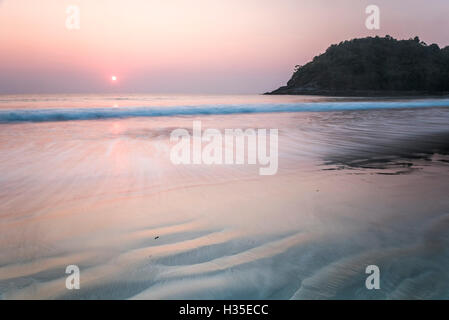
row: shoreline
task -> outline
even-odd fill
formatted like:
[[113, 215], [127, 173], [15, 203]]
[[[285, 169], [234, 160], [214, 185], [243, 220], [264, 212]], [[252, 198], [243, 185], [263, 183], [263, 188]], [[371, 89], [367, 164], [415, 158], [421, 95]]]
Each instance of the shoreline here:
[[321, 90], [299, 89], [282, 87], [273, 91], [263, 93], [263, 95], [302, 95], [325, 96], [330, 97], [334, 96], [341, 97], [390, 97], [399, 98], [403, 97], [410, 98], [433, 97], [449, 97], [449, 92], [438, 92], [416, 91], [400, 91], [366, 90]]

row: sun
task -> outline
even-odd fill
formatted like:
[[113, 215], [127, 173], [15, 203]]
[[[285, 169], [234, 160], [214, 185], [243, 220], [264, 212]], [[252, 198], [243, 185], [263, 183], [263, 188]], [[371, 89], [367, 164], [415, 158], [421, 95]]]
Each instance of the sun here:
[[117, 77], [113, 75], [111, 78], [112, 81], [116, 81], [117, 79]]

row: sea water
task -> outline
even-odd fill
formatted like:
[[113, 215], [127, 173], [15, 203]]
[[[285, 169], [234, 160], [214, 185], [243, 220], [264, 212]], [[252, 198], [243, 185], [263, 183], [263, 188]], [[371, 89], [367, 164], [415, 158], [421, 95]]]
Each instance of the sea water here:
[[[202, 299], [355, 299], [449, 298], [449, 196], [449, 98], [410, 99], [297, 97], [293, 96], [133, 95], [28, 95], [0, 96], [0, 298], [67, 299]], [[173, 130], [192, 127], [193, 121], [200, 121], [204, 129], [279, 129], [278, 170], [274, 176], [260, 176], [257, 166], [232, 164], [226, 165], [175, 165], [170, 160], [170, 135]], [[377, 265], [380, 271], [380, 290], [368, 290], [365, 285], [368, 265]], [[70, 265], [79, 266], [80, 290], [67, 290], [65, 269]]]

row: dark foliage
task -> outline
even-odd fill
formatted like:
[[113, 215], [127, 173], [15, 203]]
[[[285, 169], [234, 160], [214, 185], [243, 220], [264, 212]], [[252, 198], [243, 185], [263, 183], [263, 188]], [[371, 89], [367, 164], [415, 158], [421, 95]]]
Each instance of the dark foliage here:
[[428, 45], [420, 41], [418, 37], [408, 40], [397, 40], [387, 35], [386, 37], [370, 37], [341, 42], [337, 45], [331, 45], [324, 54], [317, 56], [310, 62], [303, 66], [297, 66], [295, 71], [287, 86], [274, 91], [273, 93], [301, 93], [301, 91], [376, 91], [445, 92], [449, 92], [449, 46], [441, 50], [437, 44]]

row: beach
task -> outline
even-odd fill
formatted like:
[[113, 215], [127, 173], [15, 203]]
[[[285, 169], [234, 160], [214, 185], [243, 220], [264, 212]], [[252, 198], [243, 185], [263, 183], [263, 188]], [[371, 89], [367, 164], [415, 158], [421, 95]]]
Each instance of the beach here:
[[[1, 96], [0, 106], [0, 298], [5, 299], [421, 299], [448, 298], [449, 258], [448, 246], [449, 210], [449, 100], [442, 98], [377, 99], [272, 96], [100, 95]], [[257, 164], [208, 165], [204, 164], [176, 165], [170, 161], [170, 133], [179, 127], [191, 130], [193, 121], [200, 121], [204, 129], [279, 129], [278, 173], [268, 176], [260, 175]], [[366, 290], [367, 265], [378, 265], [381, 271], [381, 290]], [[78, 265], [81, 273], [81, 290], [66, 290], [67, 265]]]

